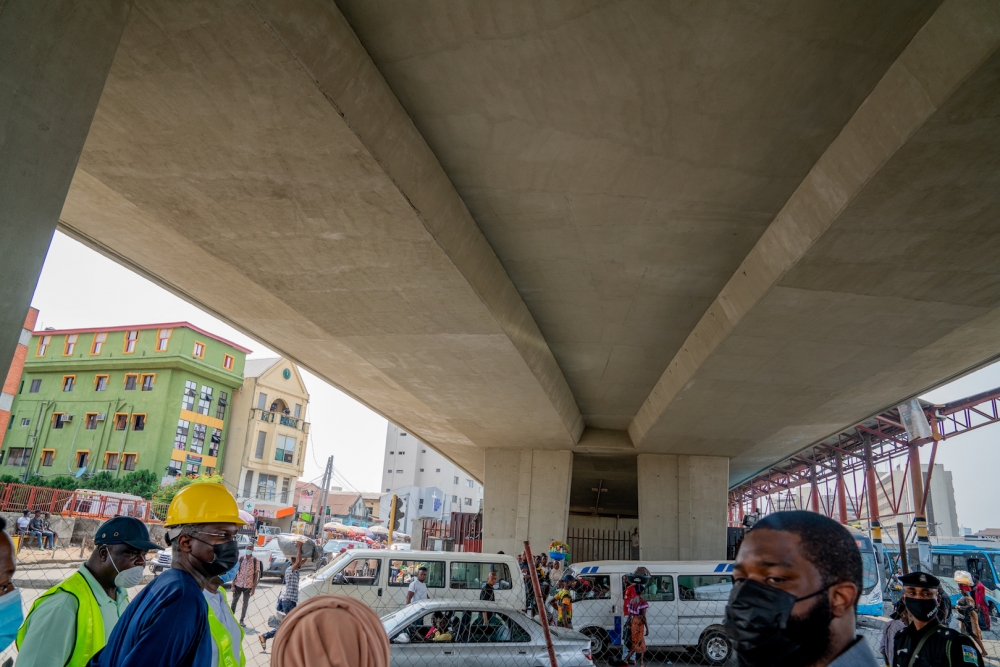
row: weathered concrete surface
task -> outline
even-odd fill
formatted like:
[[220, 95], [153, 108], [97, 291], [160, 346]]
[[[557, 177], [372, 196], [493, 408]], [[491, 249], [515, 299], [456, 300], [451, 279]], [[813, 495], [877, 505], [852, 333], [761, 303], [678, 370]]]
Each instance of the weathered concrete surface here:
[[130, 0], [97, 0], [85, 3], [57, 0], [45, 3], [25, 2], [0, 2], [0, 240], [0, 370], [9, 368], [37, 280], [120, 37], [132, 4]]
[[138, 0], [124, 34], [60, 221], [65, 230], [238, 327], [368, 404], [483, 479], [489, 449], [576, 452], [592, 457], [676, 454], [730, 457], [733, 482], [801, 446], [994, 357], [1000, 350], [996, 156], [1000, 6], [992, 2], [772, 3], [765, 7], [673, 2], [442, 3], [431, 6], [380, 2], [316, 0], [241, 0], [185, 5], [159, 0]]

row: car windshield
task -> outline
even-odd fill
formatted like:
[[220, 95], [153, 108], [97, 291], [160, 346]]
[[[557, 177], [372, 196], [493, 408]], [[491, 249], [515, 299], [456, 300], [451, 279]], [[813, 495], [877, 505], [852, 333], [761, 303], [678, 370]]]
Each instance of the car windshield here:
[[868, 595], [874, 589], [878, 582], [877, 563], [874, 552], [862, 552], [863, 576], [863, 594]]
[[314, 578], [321, 581], [324, 581], [334, 574], [335, 570], [339, 570], [339, 562], [348, 555], [346, 552], [341, 552], [333, 555], [330, 559], [328, 564], [316, 571]]
[[401, 628], [405, 623], [406, 619], [412, 614], [413, 608], [404, 607], [383, 617], [381, 619], [387, 634], [391, 637], [397, 629]]

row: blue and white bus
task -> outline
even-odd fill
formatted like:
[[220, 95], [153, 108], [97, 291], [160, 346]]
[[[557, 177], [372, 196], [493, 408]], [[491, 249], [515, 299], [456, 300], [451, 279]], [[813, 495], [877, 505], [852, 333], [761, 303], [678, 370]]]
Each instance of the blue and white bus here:
[[870, 616], [883, 616], [883, 587], [884, 583], [881, 567], [871, 539], [859, 530], [848, 527], [861, 553], [863, 569], [863, 586], [858, 604], [858, 614]]
[[[965, 570], [978, 577], [987, 589], [987, 603], [994, 618], [1000, 617], [1000, 591], [998, 585], [1000, 578], [1000, 544], [989, 542], [982, 543], [953, 539], [932, 538], [931, 551], [932, 574], [943, 579], [952, 579], [956, 570]], [[894, 545], [886, 549], [887, 559], [886, 567], [890, 576], [898, 573], [900, 569], [898, 547]], [[915, 565], [918, 561], [917, 547], [911, 544], [907, 546], [908, 560], [912, 569], [918, 569]], [[953, 601], [957, 596], [953, 594]]]

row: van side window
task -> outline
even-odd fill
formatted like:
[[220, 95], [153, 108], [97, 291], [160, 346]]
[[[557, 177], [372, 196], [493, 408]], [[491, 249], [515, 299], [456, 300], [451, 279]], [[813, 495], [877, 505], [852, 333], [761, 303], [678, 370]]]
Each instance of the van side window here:
[[344, 569], [336, 574], [331, 583], [342, 585], [375, 586], [379, 584], [379, 575], [381, 559], [359, 559], [349, 562]]
[[585, 575], [577, 577], [577, 585], [574, 590], [575, 596], [575, 601], [593, 599], [610, 599], [611, 595], [610, 588], [610, 575]]
[[673, 578], [669, 575], [657, 575], [650, 578], [649, 582], [646, 586], [643, 596], [648, 602], [661, 601], [674, 601], [674, 595]]
[[427, 567], [428, 571], [425, 583], [428, 588], [444, 588], [445, 574], [445, 563], [437, 561], [425, 561], [391, 560], [388, 585], [392, 587], [408, 586], [417, 576], [420, 567]]
[[727, 601], [733, 587], [732, 576], [714, 574], [712, 575], [686, 575], [678, 576], [678, 585], [681, 601]]
[[466, 562], [451, 562], [450, 567], [451, 582], [449, 586], [453, 589], [466, 589], [481, 590], [486, 583], [490, 572], [495, 572], [497, 580], [495, 590], [510, 590], [512, 586], [509, 568], [506, 563]]

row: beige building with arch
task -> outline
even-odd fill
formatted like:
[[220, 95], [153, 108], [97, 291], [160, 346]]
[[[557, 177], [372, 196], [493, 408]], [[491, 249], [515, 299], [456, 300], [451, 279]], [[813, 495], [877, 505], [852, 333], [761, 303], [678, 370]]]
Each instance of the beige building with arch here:
[[241, 508], [257, 515], [264, 523], [289, 529], [295, 513], [295, 484], [303, 471], [309, 427], [306, 420], [309, 396], [296, 365], [285, 358], [247, 359], [244, 375], [244, 384], [234, 395], [227, 453], [222, 468], [227, 488], [235, 495]]

